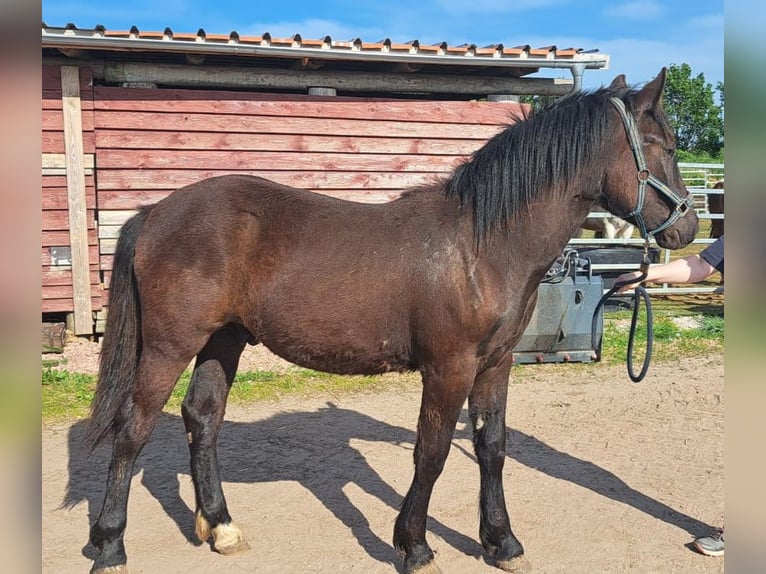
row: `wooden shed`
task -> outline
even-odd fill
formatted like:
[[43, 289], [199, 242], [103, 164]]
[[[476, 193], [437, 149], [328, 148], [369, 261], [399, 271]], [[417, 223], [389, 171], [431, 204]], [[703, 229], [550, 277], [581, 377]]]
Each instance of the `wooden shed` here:
[[[562, 95], [580, 86], [584, 70], [608, 67], [608, 56], [594, 50], [462, 45], [349, 41], [261, 36], [179, 34], [169, 29], [155, 33], [42, 25], [42, 309], [43, 317], [66, 317], [75, 334], [88, 336], [103, 332], [113, 248], [122, 223], [140, 206], [158, 201], [179, 187], [214, 175], [237, 172], [259, 175], [289, 185], [354, 201], [379, 202], [391, 200], [403, 189], [447, 174], [463, 159], [514, 118], [520, 94]], [[544, 68], [568, 69], [573, 78], [526, 78]]]

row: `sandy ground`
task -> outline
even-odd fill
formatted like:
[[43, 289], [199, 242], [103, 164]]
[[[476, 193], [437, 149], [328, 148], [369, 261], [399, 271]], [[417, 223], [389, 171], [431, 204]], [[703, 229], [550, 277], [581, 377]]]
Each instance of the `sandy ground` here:
[[[508, 507], [515, 530], [536, 573], [723, 573], [724, 559], [702, 556], [691, 549], [692, 538], [723, 522], [723, 357], [717, 354], [704, 359], [652, 364], [645, 381], [631, 384], [623, 367], [530, 365], [520, 383], [511, 381], [508, 406], [508, 456], [504, 474]], [[131, 492], [126, 539], [129, 569], [133, 573], [261, 572], [266, 573], [400, 573], [400, 562], [390, 543], [397, 510], [412, 478], [412, 455], [419, 402], [418, 388], [409, 386], [399, 391], [297, 399], [229, 408], [219, 442], [222, 473], [230, 511], [250, 542], [251, 551], [236, 557], [222, 557], [194, 539], [194, 503], [183, 424], [178, 415], [164, 414], [137, 465]], [[83, 573], [89, 569], [95, 550], [87, 543], [89, 526], [100, 510], [110, 449], [103, 447], [87, 458], [78, 449], [84, 422], [44, 427], [42, 431], [42, 572]], [[459, 422], [445, 471], [437, 483], [430, 509], [429, 540], [444, 574], [500, 572], [483, 560], [478, 538], [478, 472], [472, 450], [466, 413]], [[88, 372], [95, 369], [95, 344], [80, 343], [67, 346], [67, 368]], [[244, 358], [244, 367], [291, 368], [263, 351], [249, 350]]]

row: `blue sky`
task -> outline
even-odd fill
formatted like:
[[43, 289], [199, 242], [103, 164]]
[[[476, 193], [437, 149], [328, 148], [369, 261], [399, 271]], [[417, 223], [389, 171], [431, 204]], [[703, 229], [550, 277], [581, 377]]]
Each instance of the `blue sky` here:
[[[471, 43], [481, 46], [491, 44], [571, 47], [598, 50], [611, 56], [610, 67], [607, 71], [586, 70], [583, 80], [585, 89], [609, 83], [616, 74], [624, 73], [631, 84], [640, 84], [652, 79], [663, 65], [688, 63], [694, 75], [703, 73], [706, 81], [714, 87], [724, 79], [724, 0], [615, 0], [610, 2], [583, 0], [388, 0], [384, 1], [336, 0], [285, 0], [278, 2], [263, 0], [134, 0], [127, 2], [109, 2], [102, 0], [42, 0], [42, 19], [49, 26], [62, 26], [71, 22], [83, 29], [102, 24], [108, 29], [123, 30], [135, 25], [141, 30], [161, 31], [168, 27], [177, 32], [195, 32], [202, 27], [209, 33], [228, 33], [235, 29], [241, 34], [259, 35], [267, 31], [274, 36], [289, 36], [298, 33], [307, 38], [331, 37], [340, 41], [359, 37], [367, 41], [378, 41], [387, 37], [396, 43], [417, 39], [424, 43], [447, 42], [452, 45]], [[567, 71], [539, 72], [538, 77], [572, 77]]]

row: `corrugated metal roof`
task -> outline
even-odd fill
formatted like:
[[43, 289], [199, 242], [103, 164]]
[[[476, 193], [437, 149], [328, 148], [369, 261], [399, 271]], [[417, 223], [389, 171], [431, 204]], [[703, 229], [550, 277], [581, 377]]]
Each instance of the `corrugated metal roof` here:
[[236, 30], [226, 34], [211, 34], [200, 28], [196, 33], [175, 32], [168, 27], [163, 31], [141, 31], [135, 26], [126, 31], [108, 30], [102, 26], [82, 30], [71, 23], [63, 27], [49, 26], [42, 23], [42, 48], [93, 50], [125, 50], [159, 52], [181, 52], [189, 54], [213, 54], [239, 56], [304, 58], [331, 60], [392, 62], [419, 64], [519, 69], [521, 75], [545, 68], [582, 69], [608, 69], [609, 57], [596, 49], [560, 48], [554, 45], [534, 48], [529, 45], [506, 47], [502, 43], [479, 47], [474, 44], [451, 45], [446, 42], [435, 44], [425, 44], [415, 40], [404, 43], [396, 43], [387, 38], [376, 42], [368, 42], [358, 38], [350, 40], [336, 40], [328, 36], [321, 38], [304, 38], [299, 34], [284, 38], [274, 37], [268, 32], [256, 36], [239, 34]]

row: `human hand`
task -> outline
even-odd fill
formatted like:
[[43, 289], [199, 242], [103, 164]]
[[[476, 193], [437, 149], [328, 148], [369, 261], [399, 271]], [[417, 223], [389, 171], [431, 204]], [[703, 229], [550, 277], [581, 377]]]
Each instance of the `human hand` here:
[[639, 270], [624, 273], [618, 276], [615, 280], [615, 284], [623, 282], [628, 282], [622, 286], [617, 289], [616, 293], [620, 293], [634, 289], [643, 282], [641, 281], [636, 281], [644, 274]]

